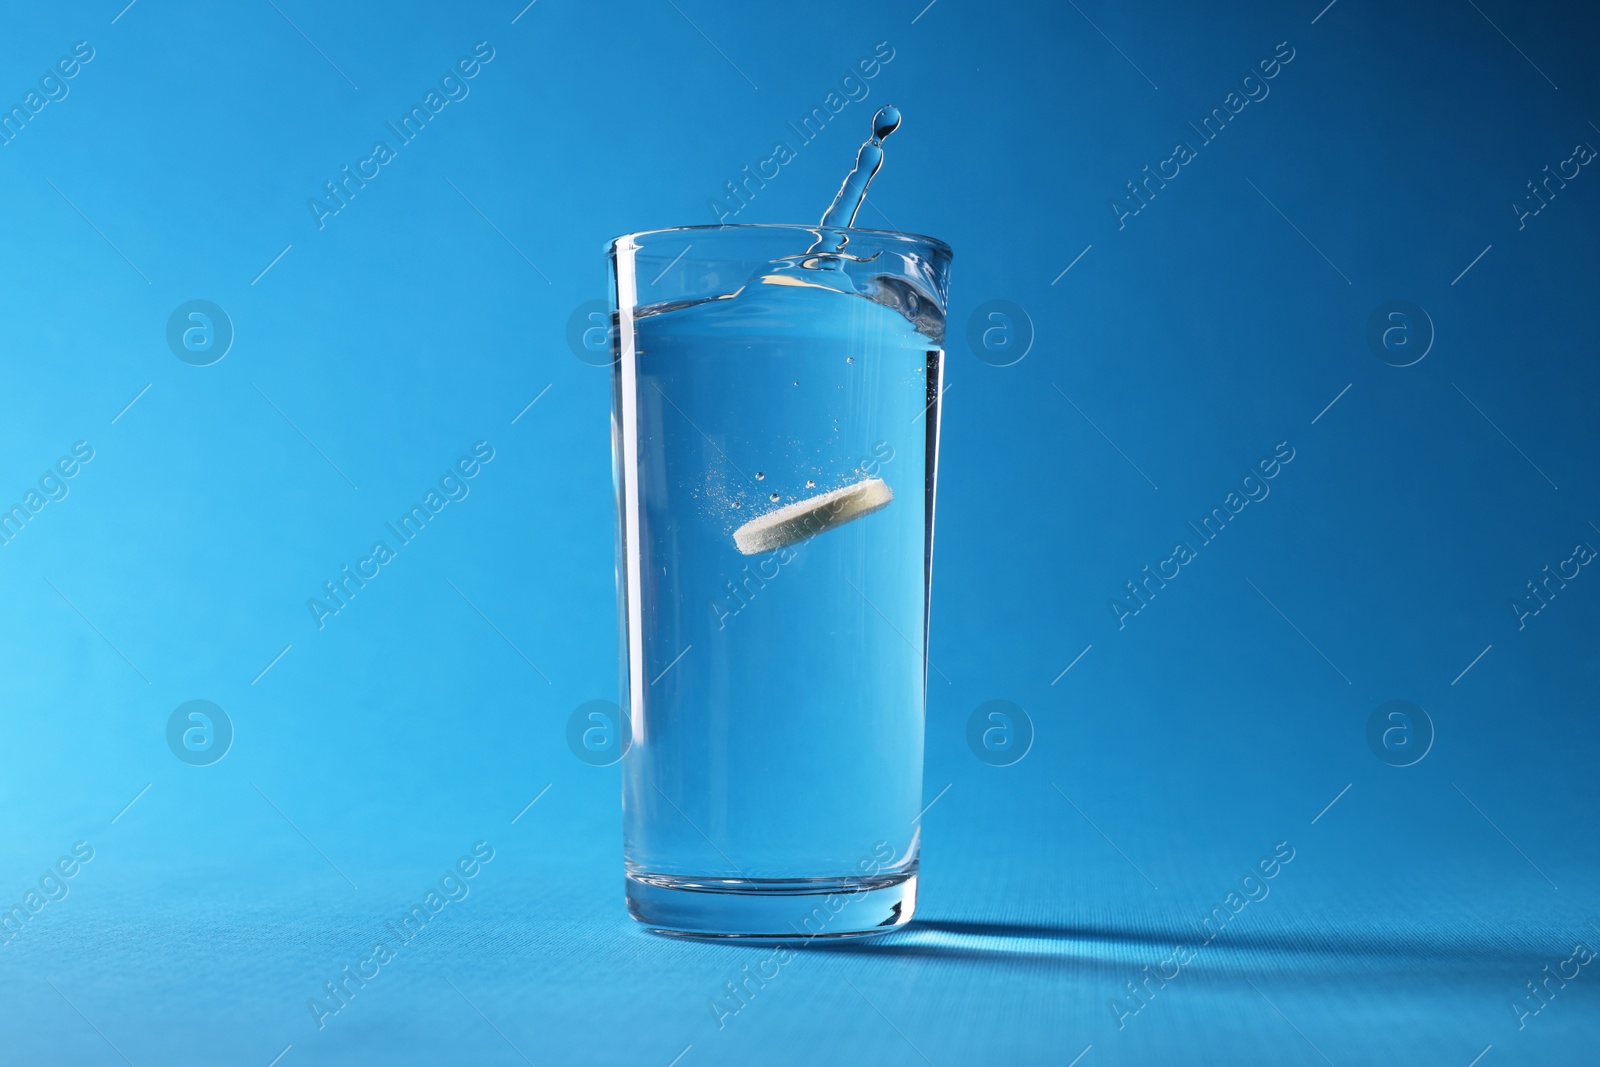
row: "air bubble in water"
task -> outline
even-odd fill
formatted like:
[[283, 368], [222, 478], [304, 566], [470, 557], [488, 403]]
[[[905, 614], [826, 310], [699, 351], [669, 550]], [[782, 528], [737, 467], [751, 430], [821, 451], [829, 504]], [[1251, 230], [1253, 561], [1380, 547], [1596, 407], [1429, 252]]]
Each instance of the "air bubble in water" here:
[[773, 493], [769, 496], [770, 501], [775, 503], [780, 501], [780, 495], [777, 493]]
[[731, 501], [731, 508], [737, 509], [741, 507], [740, 501]]
[[764, 472], [758, 471], [755, 475], [756, 480], [764, 480], [765, 477]]
[[808, 479], [806, 482], [806, 488], [815, 488], [815, 481]]
[[848, 364], [854, 364], [856, 359], [852, 356], [848, 356], [846, 360]]

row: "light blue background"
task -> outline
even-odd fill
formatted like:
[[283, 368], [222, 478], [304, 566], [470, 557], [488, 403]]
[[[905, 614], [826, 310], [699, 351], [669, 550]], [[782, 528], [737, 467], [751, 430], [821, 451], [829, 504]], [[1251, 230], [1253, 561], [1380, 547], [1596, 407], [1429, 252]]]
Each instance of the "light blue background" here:
[[[17, 103], [80, 40], [95, 56], [0, 154], [7, 254], [0, 261], [0, 503], [11, 504], [80, 439], [95, 456], [0, 553], [1, 897], [16, 902], [77, 840], [96, 855], [0, 954], [7, 1063], [282, 1063], [1061, 1063], [1523, 1063], [1579, 1060], [1600, 1038], [1600, 975], [1586, 969], [1520, 1030], [1509, 1003], [1596, 930], [1597, 578], [1583, 572], [1520, 631], [1509, 603], [1582, 540], [1598, 546], [1594, 264], [1600, 181], [1587, 167], [1521, 230], [1508, 203], [1599, 131], [1594, 18], [1552, 3], [1038, 4], [738, 5], [711, 0], [362, 5], [113, 1], [7, 13], [0, 100]], [[617, 691], [607, 373], [577, 359], [564, 338], [574, 308], [605, 295], [604, 241], [628, 230], [713, 221], [708, 203], [884, 40], [895, 59], [737, 218], [802, 223], [821, 214], [879, 103], [906, 112], [861, 223], [935, 234], [956, 248], [935, 577], [930, 694], [921, 925], [886, 942], [805, 950], [719, 1030], [706, 1002], [767, 951], [653, 939], [622, 912], [617, 769], [584, 765], [564, 743], [571, 709]], [[305, 1003], [480, 839], [497, 850], [470, 889], [320, 1031]], [[496, 453], [455, 502], [320, 631], [305, 605], [480, 440]], [[320, 231], [305, 204], [482, 40], [496, 51], [469, 87]], [[1296, 858], [1194, 963], [1120, 1030], [1108, 1002], [1159, 960], [1280, 840]], [[1122, 630], [1108, 603], [1284, 440], [1296, 458]], [[1295, 59], [1122, 230], [1107, 204], [1286, 40]], [[1023, 762], [994, 769], [966, 748], [967, 716], [996, 697], [1026, 708], [1037, 736]], [[1437, 739], [1420, 764], [1388, 767], [1366, 745], [1368, 715], [1393, 698], [1427, 708]], [[192, 768], [166, 747], [167, 716], [193, 698], [223, 706], [237, 734], [224, 760]], [[225, 307], [237, 338], [218, 364], [187, 366], [165, 344], [168, 315], [193, 298]], [[1366, 344], [1367, 317], [1397, 298], [1426, 308], [1437, 337], [1420, 364], [1390, 367]], [[1021, 306], [1036, 337], [1020, 364], [991, 367], [966, 346], [968, 317], [989, 299]]]

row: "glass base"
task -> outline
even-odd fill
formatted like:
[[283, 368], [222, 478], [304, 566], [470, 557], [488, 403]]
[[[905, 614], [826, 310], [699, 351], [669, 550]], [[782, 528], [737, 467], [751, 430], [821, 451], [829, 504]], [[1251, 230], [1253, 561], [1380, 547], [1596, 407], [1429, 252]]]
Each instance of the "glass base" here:
[[699, 879], [631, 872], [626, 877], [626, 903], [631, 916], [657, 933], [694, 938], [786, 940], [875, 936], [892, 932], [911, 921], [916, 902], [917, 874], [911, 873], [855, 878], [805, 879]]

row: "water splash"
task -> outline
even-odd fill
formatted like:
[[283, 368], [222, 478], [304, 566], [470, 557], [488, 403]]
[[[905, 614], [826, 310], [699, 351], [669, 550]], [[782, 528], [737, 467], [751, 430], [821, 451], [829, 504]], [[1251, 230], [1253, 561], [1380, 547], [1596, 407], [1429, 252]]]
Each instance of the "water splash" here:
[[872, 136], [860, 146], [854, 167], [846, 177], [836, 197], [821, 219], [820, 226], [826, 229], [835, 230], [852, 226], [866, 195], [867, 189], [880, 168], [884, 157], [882, 142], [899, 127], [902, 117], [899, 109], [887, 104], [874, 115]]
[[781, 257], [761, 266], [733, 296], [753, 285], [803, 286], [862, 297], [894, 310], [934, 342], [943, 343], [945, 320], [936, 300], [913, 281], [887, 273], [868, 273], [878, 251], [861, 258], [846, 253], [850, 230], [884, 158], [883, 141], [902, 124], [901, 110], [888, 104], [873, 115], [871, 137], [861, 144], [853, 167], [817, 227], [811, 247], [799, 255]]

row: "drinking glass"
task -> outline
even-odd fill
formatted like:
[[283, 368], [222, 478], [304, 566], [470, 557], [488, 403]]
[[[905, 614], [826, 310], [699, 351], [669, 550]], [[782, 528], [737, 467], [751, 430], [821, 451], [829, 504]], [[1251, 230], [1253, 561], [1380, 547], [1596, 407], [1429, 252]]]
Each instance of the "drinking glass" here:
[[630, 914], [658, 931], [706, 937], [829, 937], [886, 932], [911, 920], [916, 898], [940, 383], [950, 248], [930, 237], [870, 230], [766, 225], [667, 228], [617, 238], [610, 249], [614, 322], [613, 455], [617, 499], [622, 708], [632, 734], [622, 765], [626, 891]]

